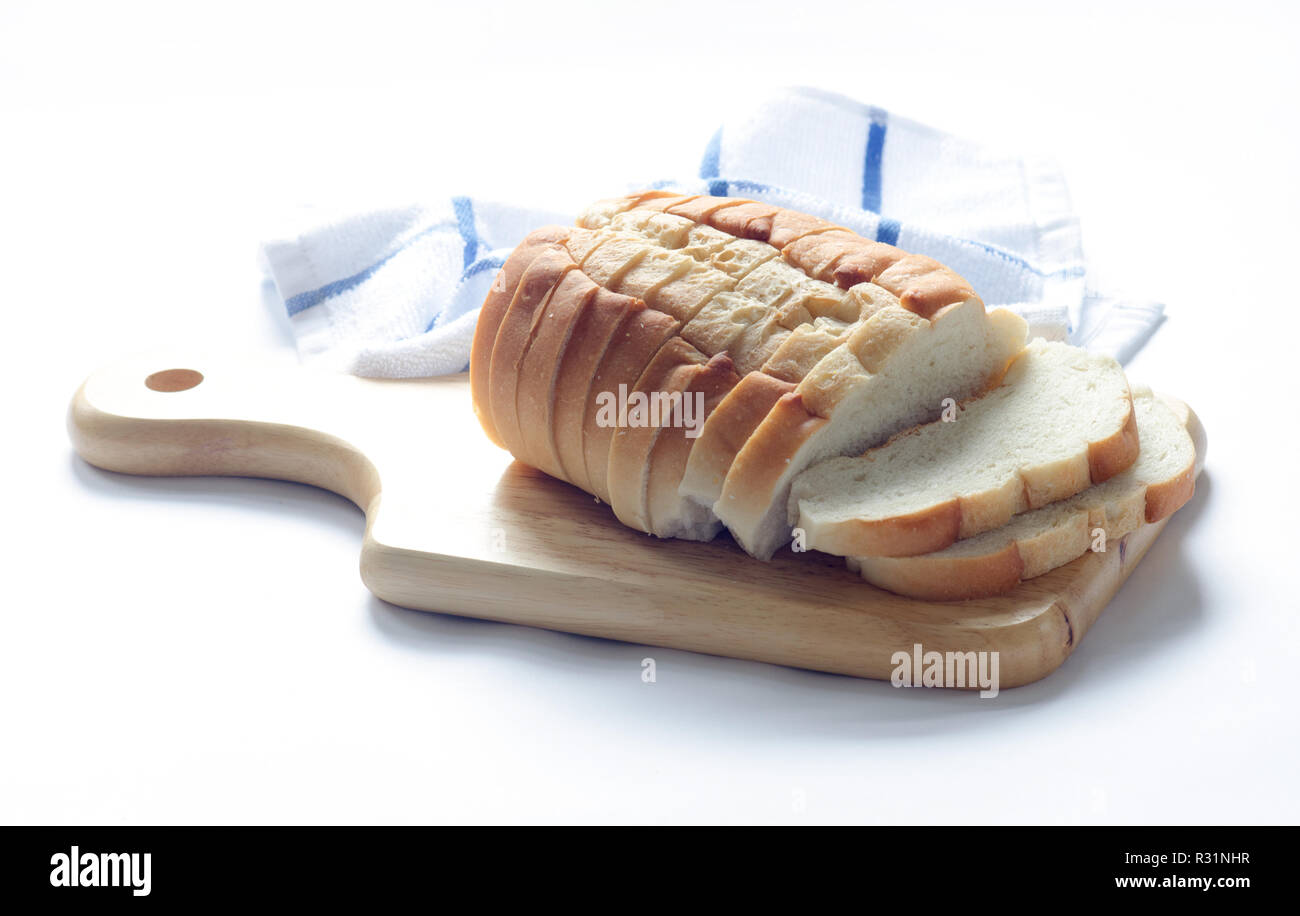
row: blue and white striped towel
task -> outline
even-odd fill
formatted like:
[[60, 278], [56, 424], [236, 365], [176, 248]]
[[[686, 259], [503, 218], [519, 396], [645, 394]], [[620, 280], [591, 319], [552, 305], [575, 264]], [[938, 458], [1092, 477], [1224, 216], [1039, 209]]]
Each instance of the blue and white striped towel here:
[[[866, 236], [934, 257], [967, 278], [988, 306], [1007, 306], [1025, 315], [1036, 335], [1069, 341], [1127, 360], [1145, 343], [1162, 319], [1163, 306], [1102, 295], [1089, 288], [1077, 225], [1061, 173], [1047, 161], [1005, 155], [843, 97], [808, 89], [790, 89], [732, 115], [707, 144], [698, 178], [633, 185], [758, 199], [824, 217]], [[529, 230], [547, 223], [571, 224], [583, 200], [568, 214], [457, 196], [439, 204], [362, 213], [316, 225], [262, 245], [264, 266], [287, 310], [302, 360], [366, 376], [413, 377], [452, 373], [466, 369], [477, 310], [504, 259]]]

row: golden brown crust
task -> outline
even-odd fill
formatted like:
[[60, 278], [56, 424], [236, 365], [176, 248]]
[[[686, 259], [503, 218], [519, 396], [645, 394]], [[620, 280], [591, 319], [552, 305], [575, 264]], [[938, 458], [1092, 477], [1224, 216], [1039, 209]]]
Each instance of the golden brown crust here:
[[794, 391], [795, 385], [772, 377], [762, 372], [750, 372], [741, 379], [710, 414], [690, 454], [682, 484], [683, 492], [703, 505], [711, 505], [717, 499], [734, 458], [769, 412], [779, 398]]
[[904, 308], [928, 318], [943, 307], [974, 297], [974, 292], [967, 281], [934, 259], [921, 255], [909, 254], [897, 260], [873, 279], [875, 283], [898, 296]]
[[841, 556], [860, 555], [886, 557], [902, 557], [930, 553], [951, 545], [957, 539], [962, 519], [960, 500], [952, 499], [911, 514], [876, 520], [854, 519], [840, 522], [832, 528], [816, 533], [817, 549]]
[[811, 413], [806, 408], [801, 394], [796, 391], [781, 396], [759, 424], [764, 435], [752, 435], [735, 456], [719, 496], [719, 503], [725, 504], [732, 520], [729, 525], [739, 540], [742, 530], [756, 528], [771, 506], [768, 495], [779, 490], [778, 483], [786, 468], [789, 456], [797, 451], [801, 444], [809, 441], [831, 421]]
[[532, 338], [519, 365], [516, 397], [518, 426], [522, 451], [518, 457], [554, 477], [567, 479], [557, 451], [554, 435], [554, 406], [563, 355], [577, 321], [600, 288], [581, 272], [576, 270], [567, 273], [554, 290], [545, 309], [539, 311]]
[[[683, 502], [679, 489], [689, 460], [700, 441], [700, 437], [693, 437], [686, 426], [673, 426], [662, 431], [649, 456], [650, 469], [647, 484], [647, 499], [649, 530], [659, 536], [683, 533], [674, 529], [678, 521], [674, 516], [681, 513]], [[726, 354], [718, 354], [709, 359], [707, 364], [699, 368], [683, 391], [683, 396], [695, 398], [698, 393], [702, 414], [693, 417], [696, 433], [740, 381], [732, 362]]]
[[636, 199], [634, 205], [636, 209], [647, 209], [662, 212], [668, 212], [669, 208], [695, 199], [700, 195], [683, 195], [666, 191], [652, 191], [639, 195], [633, 195]]
[[674, 213], [743, 238], [764, 241], [780, 250], [783, 258], [815, 279], [831, 282], [846, 290], [863, 282], [874, 282], [899, 298], [903, 307], [927, 319], [946, 306], [975, 297], [972, 287], [963, 277], [931, 258], [908, 253], [892, 245], [867, 239], [818, 217], [752, 201], [733, 198], [699, 196], [667, 208], [667, 212]]
[[583, 418], [583, 448], [586, 473], [592, 494], [609, 503], [608, 478], [608, 463], [609, 451], [615, 428], [597, 423], [597, 397], [604, 391], [617, 397], [620, 384], [631, 390], [660, 348], [680, 331], [680, 323], [663, 313], [646, 308], [631, 313], [615, 333], [592, 379]]
[[748, 239], [766, 242], [771, 230], [771, 221], [781, 209], [771, 205], [750, 201], [715, 211], [710, 222], [716, 228], [739, 238]]
[[545, 226], [531, 232], [510, 255], [496, 277], [481, 308], [473, 339], [470, 364], [471, 388], [473, 409], [489, 439], [504, 449], [491, 417], [489, 387], [488, 382], [491, 356], [500, 324], [514, 296], [523, 273], [541, 251], [561, 245], [573, 230], [563, 226]]
[[854, 561], [860, 574], [870, 583], [898, 594], [925, 600], [948, 601], [983, 598], [1005, 593], [1020, 583], [1024, 572], [1024, 564], [1018, 545], [1013, 542], [994, 554], [978, 558], [957, 557], [934, 562], [922, 568], [903, 560], [883, 557]]
[[766, 241], [778, 249], [782, 249], [806, 235], [842, 229], [834, 224], [822, 219], [810, 215], [783, 209], [772, 217], [770, 232]]
[[534, 331], [536, 320], [546, 306], [552, 293], [568, 273], [577, 269], [577, 265], [564, 248], [542, 250], [523, 273], [514, 296], [498, 330], [490, 362], [488, 385], [492, 422], [501, 441], [513, 455], [523, 460], [524, 451], [519, 431], [516, 397], [520, 365]]
[[[651, 457], [657, 443], [669, 427], [659, 423], [657, 417], [648, 425], [633, 425], [619, 416], [619, 424], [612, 430], [607, 461], [606, 485], [609, 494], [608, 501], [615, 514], [623, 524], [644, 532], [651, 532], [648, 501], [648, 481], [652, 465]], [[674, 337], [661, 346], [634, 384], [629, 386], [629, 422], [631, 418], [632, 395], [639, 393], [645, 395], [682, 393], [706, 364], [706, 357], [680, 337]]]
[[1129, 468], [1136, 459], [1139, 451], [1139, 438], [1135, 412], [1130, 393], [1128, 397], [1128, 415], [1122, 428], [1110, 437], [1089, 444], [1088, 451], [1089, 471], [1092, 483], [1100, 483]]
[[1148, 485], [1146, 492], [1145, 511], [1145, 521], [1149, 523], [1166, 519], [1189, 501], [1195, 493], [1195, 465], [1193, 464], [1175, 478], [1161, 483]]
[[712, 216], [718, 211], [725, 208], [738, 206], [749, 202], [742, 199], [710, 197], [694, 197], [666, 208], [665, 212], [684, 217], [697, 222], [706, 222], [713, 226]]
[[645, 302], [598, 287], [595, 296], [579, 316], [571, 333], [572, 344], [565, 347], [556, 386], [555, 423], [553, 433], [564, 478], [588, 492], [594, 492], [587, 473], [583, 434], [587, 404], [596, 372], [617, 332], [632, 313], [646, 310]]

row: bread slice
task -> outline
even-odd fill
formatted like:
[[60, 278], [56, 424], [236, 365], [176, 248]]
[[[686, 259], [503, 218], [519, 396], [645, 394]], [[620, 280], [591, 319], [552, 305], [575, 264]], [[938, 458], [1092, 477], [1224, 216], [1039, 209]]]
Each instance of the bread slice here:
[[1002, 308], [988, 313], [977, 298], [946, 307], [929, 320], [898, 307], [881, 308], [817, 364], [792, 393], [780, 398], [736, 456], [713, 509], [749, 553], [766, 560], [792, 535], [786, 508], [791, 484], [800, 472], [829, 458], [859, 454], [900, 431], [938, 416], [945, 398], [964, 399], [993, 385], [1024, 344], [1026, 322]]
[[734, 354], [736, 369], [743, 373], [759, 370], [768, 362], [790, 336], [792, 332], [782, 325], [780, 313], [771, 313], [767, 317], [754, 322], [744, 329], [728, 348], [728, 352]]
[[915, 428], [860, 456], [830, 459], [796, 477], [790, 496], [791, 515], [810, 548], [845, 556], [907, 556], [941, 550], [957, 540], [1002, 526], [1016, 514], [1069, 497], [1128, 468], [1138, 456], [1138, 440], [1135, 415], [1127, 379], [1115, 360], [1064, 344], [1036, 340], [1013, 362], [1000, 386], [964, 404], [950, 422], [940, 420]]
[[[562, 357], [568, 347], [575, 327], [600, 288], [579, 270], [567, 272], [556, 287], [544, 307], [537, 310], [531, 339], [519, 364], [516, 387], [516, 413], [522, 451], [517, 457], [552, 476], [568, 481], [559, 453], [555, 435], [555, 410], [557, 386], [561, 376]], [[573, 348], [585, 348], [585, 342]]]
[[1137, 460], [1127, 470], [1068, 499], [1020, 514], [1002, 527], [957, 542], [941, 551], [912, 557], [849, 557], [847, 563], [873, 585], [907, 596], [931, 600], [958, 600], [987, 597], [1009, 591], [1022, 581], [1039, 576], [1096, 549], [1098, 528], [1105, 533], [1103, 544], [1113, 548], [1116, 542], [1143, 524], [1165, 519], [1188, 501], [1194, 492], [1196, 452], [1187, 428], [1193, 417], [1184, 404], [1167, 404], [1146, 388], [1133, 388], [1133, 400], [1140, 446]]
[[673, 337], [659, 349], [634, 385], [629, 385], [625, 394], [617, 390], [609, 391], [598, 422], [604, 427], [613, 427], [614, 431], [609, 445], [607, 479], [610, 506], [623, 524], [647, 532], [651, 530], [648, 499], [648, 487], [651, 465], [650, 456], [656, 442], [668, 426], [682, 419], [682, 394], [707, 361], [706, 357], [680, 337]]
[[543, 314], [552, 294], [567, 274], [579, 268], [564, 248], [548, 248], [536, 256], [521, 277], [514, 297], [500, 323], [491, 355], [488, 380], [489, 400], [492, 422], [502, 444], [517, 457], [527, 461], [518, 422], [517, 405], [518, 369], [532, 337], [538, 318]]
[[592, 230], [577, 228], [570, 231], [569, 236], [564, 240], [563, 244], [575, 261], [580, 265], [599, 247], [604, 243], [623, 236], [607, 229], [603, 230]]
[[693, 258], [678, 251], [665, 249], [651, 249], [621, 276], [617, 285], [617, 291], [649, 301], [657, 297], [660, 289], [666, 285], [685, 276], [698, 266]]
[[610, 446], [617, 428], [598, 423], [597, 401], [604, 392], [617, 396], [621, 385], [633, 388], [662, 346], [677, 335], [681, 324], [669, 316], [651, 308], [630, 311], [623, 324], [616, 330], [592, 378], [583, 413], [583, 452], [589, 492], [606, 502], [611, 501], [608, 486], [608, 463]]
[[746, 353], [741, 353], [739, 341], [743, 334], [754, 325], [775, 324], [776, 317], [771, 309], [735, 292], [721, 292], [713, 296], [710, 300], [682, 330], [682, 336], [702, 352], [711, 356], [729, 349], [738, 363], [746, 359]]
[[584, 430], [593, 381], [607, 351], [621, 329], [637, 325], [628, 318], [647, 309], [643, 301], [598, 287], [594, 297], [576, 318], [569, 336], [574, 345], [566, 345], [560, 359], [559, 372], [555, 385], [554, 421], [552, 432], [564, 479], [589, 492], [594, 492], [586, 468]]
[[736, 455], [781, 396], [794, 392], [795, 385], [758, 371], [747, 373], [709, 415], [689, 455], [679, 488], [680, 494], [712, 514], [712, 507], [720, 495], [724, 481]]
[[696, 372], [683, 393], [683, 409], [687, 423], [662, 430], [649, 457], [650, 471], [647, 486], [647, 503], [651, 532], [661, 537], [675, 537], [703, 541], [712, 540], [723, 526], [709, 507], [682, 494], [681, 487], [686, 468], [698, 445], [703, 426], [719, 405], [740, 382], [731, 360], [724, 354], [717, 354]]
[[610, 234], [581, 261], [582, 270], [588, 277], [601, 286], [618, 291], [619, 280], [653, 249], [651, 244], [641, 237]]
[[530, 233], [512, 252], [497, 275], [481, 307], [472, 344], [470, 367], [472, 402], [474, 411], [489, 439], [502, 448], [506, 447], [497, 434], [491, 415], [489, 389], [489, 377], [491, 356], [500, 324], [512, 301], [524, 272], [541, 251], [562, 245], [574, 230], [570, 227], [545, 226]]
[[853, 329], [852, 325], [830, 318], [823, 317], [795, 328], [761, 366], [762, 371], [776, 378], [791, 382], [799, 382], [828, 354], [847, 339]]

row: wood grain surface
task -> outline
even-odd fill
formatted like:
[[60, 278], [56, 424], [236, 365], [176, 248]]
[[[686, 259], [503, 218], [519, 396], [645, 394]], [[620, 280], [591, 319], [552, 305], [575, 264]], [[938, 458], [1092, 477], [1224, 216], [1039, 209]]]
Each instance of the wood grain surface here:
[[[236, 475], [291, 480], [327, 488], [353, 500], [367, 515], [360, 565], [363, 582], [380, 598], [402, 606], [864, 677], [888, 679], [896, 651], [998, 651], [1002, 688], [1030, 683], [1052, 672], [1068, 657], [1163, 528], [1163, 523], [1143, 526], [1103, 553], [1090, 553], [999, 598], [934, 604], [895, 596], [867, 585], [834, 556], [784, 551], [768, 564], [750, 558], [725, 536], [710, 544], [658, 539], [625, 528], [593, 497], [519, 463], [486, 440], [471, 411], [467, 377], [397, 381], [369, 379], [192, 354], [148, 354], [99, 371], [80, 386], [69, 409], [69, 429], [76, 450], [87, 462], [112, 471], [150, 475]], [[1189, 423], [1202, 462], [1205, 436], [1193, 414]]]

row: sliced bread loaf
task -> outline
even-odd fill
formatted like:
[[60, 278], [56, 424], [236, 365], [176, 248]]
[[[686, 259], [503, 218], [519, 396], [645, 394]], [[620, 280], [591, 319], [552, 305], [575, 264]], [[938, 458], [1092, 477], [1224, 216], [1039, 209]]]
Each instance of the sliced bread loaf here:
[[[1002, 527], [959, 541], [941, 551], [912, 557], [849, 557], [848, 564], [870, 583], [902, 595], [932, 600], [957, 600], [986, 597], [1007, 592], [1023, 580], [1041, 575], [1098, 548], [1113, 549], [1116, 542], [1143, 524], [1165, 519], [1192, 498], [1196, 453], [1187, 426], [1193, 419], [1185, 404], [1167, 404], [1148, 389], [1135, 387], [1132, 394], [1140, 447], [1137, 459], [1127, 470], [1068, 499], [1020, 514]], [[1100, 542], [1095, 533], [1100, 529], [1105, 535]]]
[[1113, 359], [1066, 345], [1036, 340], [1012, 363], [999, 387], [963, 405], [950, 422], [940, 420], [915, 428], [860, 456], [831, 459], [801, 474], [793, 483], [789, 510], [808, 547], [839, 555], [906, 556], [941, 550], [957, 540], [1002, 526], [1015, 514], [1067, 498], [1128, 468], [1138, 456], [1138, 435], [1129, 386], [1122, 370]]

